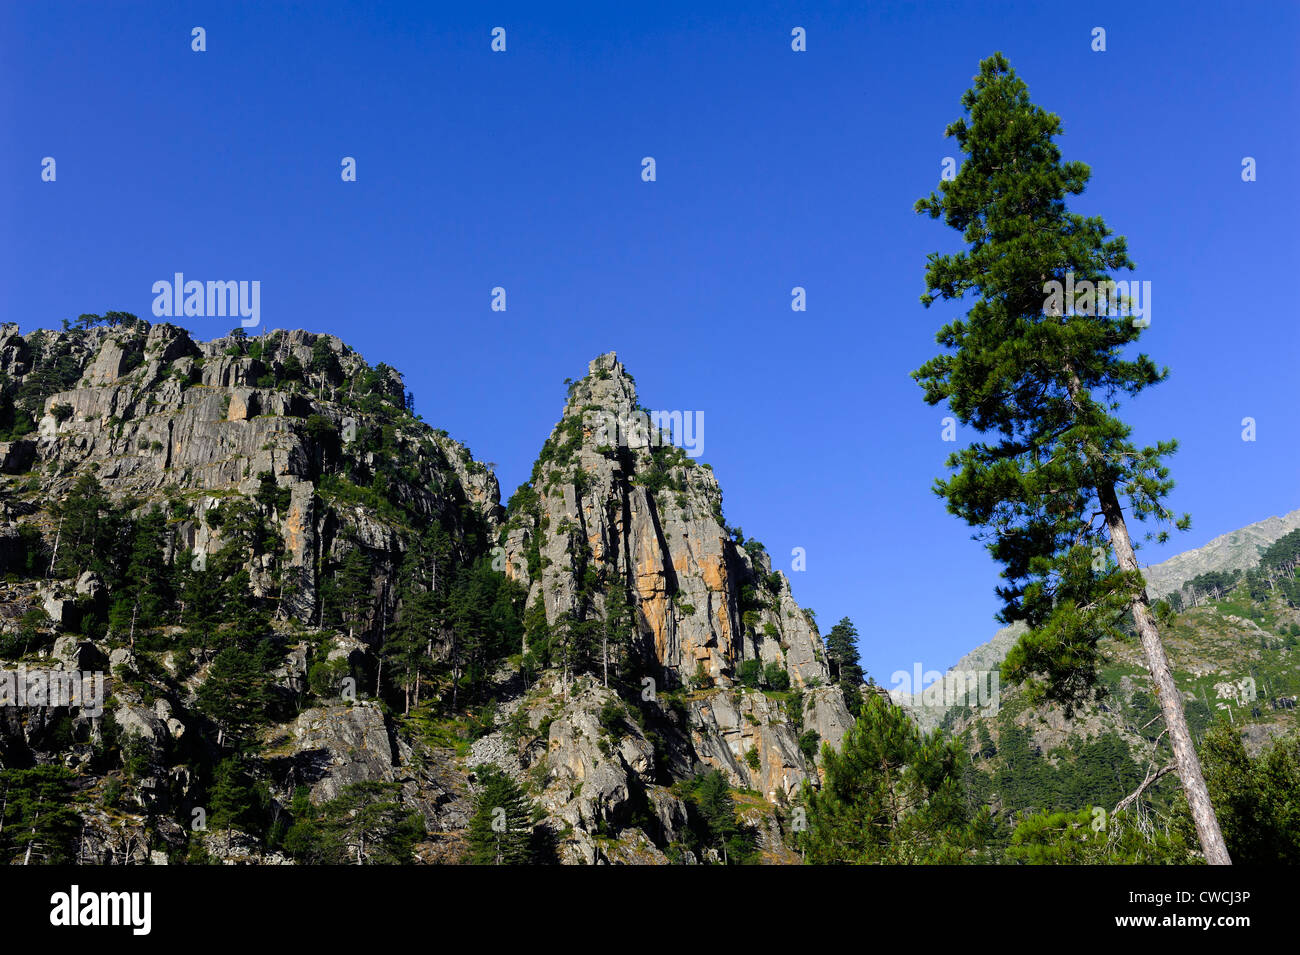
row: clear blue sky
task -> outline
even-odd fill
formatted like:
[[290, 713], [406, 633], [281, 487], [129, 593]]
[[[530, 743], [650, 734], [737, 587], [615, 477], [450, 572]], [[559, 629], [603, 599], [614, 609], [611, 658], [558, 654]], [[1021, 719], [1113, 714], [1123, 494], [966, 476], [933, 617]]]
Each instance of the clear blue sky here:
[[[1143, 346], [1174, 375], [1129, 408], [1140, 438], [1177, 437], [1175, 508], [1193, 512], [1194, 530], [1144, 554], [1153, 561], [1247, 523], [1298, 507], [1296, 204], [1299, 8], [1296, 3], [710, 4], [183, 4], [39, 2], [0, 6], [0, 318], [33, 330], [87, 312], [123, 309], [151, 319], [152, 284], [182, 270], [189, 278], [261, 280], [263, 327], [327, 331], [403, 371], [423, 416], [495, 463], [506, 496], [524, 479], [564, 400], [563, 378], [580, 376], [593, 355], [614, 348], [637, 379], [646, 406], [705, 412], [705, 455], [724, 486], [726, 515], [787, 566], [792, 547], [807, 548], [807, 572], [792, 575], [796, 597], [827, 625], [847, 614], [860, 624], [864, 665], [882, 682], [896, 669], [943, 668], [994, 631], [996, 567], [929, 490], [951, 446], [908, 373], [934, 352], [933, 331], [957, 309], [919, 306], [926, 253], [955, 247], [955, 233], [911, 211], [955, 149], [942, 135], [983, 56], [1002, 49], [1041, 105], [1063, 116], [1065, 157], [1090, 163], [1094, 180], [1075, 208], [1104, 215], [1153, 287], [1153, 318]], [[228, 332], [229, 319], [182, 320], [202, 338]], [[358, 182], [340, 181], [341, 157], [357, 158]], [[1258, 182], [1241, 182], [1241, 157], [1257, 158]], [[807, 288], [808, 312], [791, 312], [790, 289]], [[659, 181], [642, 183], [640, 160], [655, 156]], [[507, 28], [507, 52], [490, 52], [492, 27]], [[191, 27], [207, 29], [207, 53], [191, 52]], [[489, 310], [492, 287], [507, 288], [508, 311]], [[57, 159], [57, 182], [40, 181], [42, 157]], [[807, 29], [807, 53], [789, 49], [794, 26]], [[1240, 440], [1244, 416], [1258, 419], [1258, 441]], [[1092, 27], [1107, 29], [1107, 52], [1090, 50]]]

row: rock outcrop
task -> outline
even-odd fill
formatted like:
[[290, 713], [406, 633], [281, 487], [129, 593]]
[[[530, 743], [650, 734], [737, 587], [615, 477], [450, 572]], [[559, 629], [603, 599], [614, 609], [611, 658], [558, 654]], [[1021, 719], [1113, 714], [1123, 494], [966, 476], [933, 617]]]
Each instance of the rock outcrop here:
[[[68, 384], [41, 399], [36, 435], [0, 445], [0, 472], [53, 474], [41, 482], [40, 498], [59, 499], [79, 475], [91, 470], [112, 497], [153, 500], [179, 496], [193, 509], [194, 520], [176, 522], [175, 547], [207, 557], [229, 544], [228, 538], [203, 516], [232, 495], [255, 496], [264, 473], [288, 496], [275, 515], [287, 548], [286, 609], [306, 619], [320, 600], [318, 569], [360, 545], [376, 567], [376, 589], [384, 598], [383, 613], [395, 613], [395, 595], [388, 584], [416, 523], [445, 525], [455, 538], [473, 531], [465, 525], [461, 504], [466, 501], [490, 534], [501, 512], [496, 478], [455, 441], [407, 416], [390, 429], [373, 413], [382, 402], [403, 410], [406, 396], [400, 374], [384, 365], [372, 369], [338, 338], [301, 331], [274, 332], [252, 339], [239, 334], [199, 343], [176, 325], [140, 323], [33, 335], [30, 343], [8, 324], [0, 336], [0, 360], [20, 387], [35, 371], [48, 381], [51, 361]], [[387, 493], [397, 508], [379, 512], [351, 491], [378, 471], [393, 475]], [[254, 585], [272, 585], [253, 568]], [[392, 518], [393, 509], [408, 517], [406, 526]]]
[[[638, 629], [666, 675], [680, 685], [700, 674], [724, 686], [733, 684], [738, 666], [748, 659], [781, 664], [797, 687], [810, 687], [830, 681], [822, 643], [809, 620], [793, 601], [785, 574], [774, 571], [761, 545], [747, 549], [722, 522], [721, 491], [710, 467], [698, 465], [659, 432], [638, 432], [634, 424], [643, 413], [631, 379], [613, 353], [592, 360], [588, 375], [574, 385], [561, 421], [552, 432], [535, 469], [531, 496], [509, 514], [505, 547], [507, 572], [530, 587], [530, 600], [543, 599], [549, 622], [580, 611], [581, 572], [593, 564], [626, 581], [637, 611]], [[595, 607], [603, 611], [604, 596], [596, 595]], [[528, 559], [533, 548], [540, 560]]]
[[[851, 721], [816, 628], [762, 548], [725, 525], [719, 483], [645, 418], [632, 379], [613, 353], [596, 358], [576, 384], [528, 482], [503, 509], [496, 477], [461, 444], [412, 416], [400, 374], [368, 363], [335, 337], [297, 331], [196, 341], [182, 328], [117, 315], [111, 324], [21, 335], [16, 325], [0, 325], [0, 534], [0, 647], [35, 666], [109, 673], [103, 713], [53, 705], [0, 709], [0, 768], [61, 766], [69, 770], [81, 828], [74, 856], [84, 862], [276, 864], [292, 860], [278, 847], [289, 813], [328, 806], [366, 782], [423, 818], [427, 836], [414, 853], [425, 862], [458, 861], [474, 806], [476, 767], [493, 762], [520, 782], [541, 811], [561, 862], [648, 863], [709, 861], [686, 845], [694, 819], [681, 785], [714, 770], [749, 800], [744, 814], [767, 861], [790, 861], [779, 815], [806, 782], [818, 786], [819, 746], [838, 746]], [[446, 579], [482, 570], [490, 560], [527, 598], [493, 575], [512, 605], [493, 608], [548, 632], [555, 651], [538, 667], [535, 655], [474, 661], [501, 671], [465, 701], [462, 622], [446, 601]], [[84, 546], [88, 520], [66, 521], [66, 503], [88, 484], [120, 530], [149, 525], [164, 543], [138, 569], [130, 566], [130, 533], [118, 533], [124, 556], [111, 570]], [[267, 664], [250, 713], [227, 712], [210, 693], [222, 651], [231, 647]], [[219, 768], [228, 786], [257, 786], [265, 818], [227, 819], [218, 832], [190, 826], [212, 800]], [[569, 640], [604, 632], [602, 666], [569, 667]], [[257, 753], [235, 758], [229, 734], [257, 726]], [[214, 624], [195, 623], [210, 599], [236, 609]], [[392, 667], [418, 668], [416, 686], [394, 682]], [[409, 622], [418, 611], [431, 614], [413, 641]], [[395, 636], [414, 648], [394, 653]]]
[[[762, 544], [740, 540], [723, 522], [721, 490], [709, 466], [697, 464], [661, 432], [637, 399], [634, 383], [613, 352], [592, 360], [587, 376], [573, 384], [561, 420], [546, 442], [530, 483], [512, 499], [503, 536], [506, 572], [529, 588], [529, 604], [540, 603], [552, 628], [608, 617], [611, 589], [625, 587], [636, 627], [631, 653], [642, 655], [659, 690], [692, 690], [686, 709], [692, 764], [723, 771], [735, 786], [754, 789], [770, 800], [792, 796], [804, 780], [818, 781], [810, 751], [821, 741], [837, 747], [851, 721], [839, 689], [832, 686], [822, 640], [810, 618], [795, 604], [786, 575], [774, 571]], [[796, 713], [755, 687], [741, 686], [741, 669], [748, 661], [752, 672], [774, 668], [790, 682]], [[816, 732], [812, 746], [801, 746], [800, 735]]]

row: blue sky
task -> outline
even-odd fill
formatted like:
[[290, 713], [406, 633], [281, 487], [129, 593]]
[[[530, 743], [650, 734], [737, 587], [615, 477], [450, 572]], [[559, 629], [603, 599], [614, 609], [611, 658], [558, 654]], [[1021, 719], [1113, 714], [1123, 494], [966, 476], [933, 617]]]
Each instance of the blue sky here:
[[[1003, 50], [1041, 105], [1063, 116], [1065, 157], [1090, 163], [1094, 179], [1075, 205], [1128, 237], [1136, 278], [1153, 282], [1152, 323], [1142, 346], [1174, 374], [1127, 409], [1139, 439], [1179, 438], [1173, 507], [1193, 513], [1193, 531], [1143, 555], [1151, 562], [1253, 521], [1299, 507], [1295, 371], [1300, 353], [1292, 286], [1299, 252], [1295, 226], [1300, 4], [963, 4], [769, 4], [3, 4], [0, 20], [0, 320], [47, 328], [87, 311], [126, 310], [150, 319], [153, 283], [182, 270], [190, 278], [260, 280], [263, 326], [337, 333], [367, 357], [402, 369], [422, 415], [497, 465], [505, 497], [522, 481], [562, 406], [565, 377], [582, 375], [591, 356], [617, 349], [649, 407], [705, 412], [705, 454], [723, 485], [725, 513], [788, 569], [792, 547], [807, 549], [807, 571], [791, 574], [796, 597], [827, 626], [846, 614], [860, 625], [864, 665], [881, 681], [916, 662], [940, 670], [993, 633], [997, 568], [929, 489], [951, 447], [908, 373], [934, 353], [933, 333], [957, 308], [919, 305], [926, 253], [957, 248], [952, 230], [911, 212], [955, 147], [941, 135], [984, 56]], [[180, 320], [202, 338], [226, 333], [231, 320]], [[790, 311], [791, 287], [807, 288], [807, 313]], [[340, 181], [341, 157], [357, 158], [357, 182]], [[657, 182], [641, 181], [641, 157], [656, 157]], [[507, 52], [489, 50], [494, 26], [506, 27]], [[507, 312], [490, 310], [492, 287], [507, 289]], [[1258, 181], [1241, 181], [1242, 157], [1257, 159]], [[191, 51], [193, 26], [206, 28], [207, 52]], [[1105, 53], [1089, 49], [1094, 26], [1107, 29]], [[57, 181], [40, 181], [44, 156], [56, 158]], [[807, 52], [791, 51], [790, 31], [807, 30]], [[1240, 440], [1245, 416], [1257, 419], [1257, 441]]]

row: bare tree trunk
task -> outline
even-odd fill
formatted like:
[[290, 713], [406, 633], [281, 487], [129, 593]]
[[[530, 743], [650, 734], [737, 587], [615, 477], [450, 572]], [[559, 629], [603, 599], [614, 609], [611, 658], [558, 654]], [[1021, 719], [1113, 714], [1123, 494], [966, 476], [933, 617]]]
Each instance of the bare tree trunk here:
[[[1170, 738], [1178, 774], [1184, 789], [1202, 848], [1208, 864], [1231, 865], [1231, 860], [1208, 791], [1187, 723], [1181, 698], [1173, 678], [1166, 652], [1151, 614], [1144, 589], [1138, 595], [1131, 608], [1147, 665]], [[1108, 484], [1098, 488], [1099, 501], [1110, 531], [1111, 541], [1120, 570], [1138, 572], [1138, 564], [1115, 489]]]
[[60, 517], [53, 549], [48, 573], [47, 577], [53, 578], [54, 570], [61, 537], [61, 529], [63, 521], [63, 517]]
[[[1208, 791], [1187, 723], [1181, 698], [1173, 678], [1167, 655], [1151, 613], [1146, 592], [1142, 587], [1130, 607], [1159, 705], [1168, 731], [1178, 773], [1207, 863], [1230, 866], [1231, 862]], [[1102, 479], [1096, 489], [1102, 514], [1107, 524], [1116, 560], [1121, 571], [1141, 573], [1114, 484]], [[1082, 412], [1085, 392], [1075, 369], [1068, 361], [1065, 366], [1067, 391], [1076, 410]], [[1092, 459], [1091, 464], [1100, 472], [1104, 462], [1098, 449], [1089, 446], [1085, 451]]]
[[451, 708], [454, 713], [457, 705], [460, 670], [459, 661], [459, 649], [457, 636], [453, 628], [452, 635], [452, 675], [453, 677], [452, 700]]
[[35, 841], [34, 837], [36, 833], [36, 826], [39, 821], [40, 815], [40, 807], [43, 797], [38, 797], [37, 806], [35, 815], [30, 832], [31, 838], [28, 842], [24, 856], [23, 863], [24, 867], [29, 864], [33, 845]]

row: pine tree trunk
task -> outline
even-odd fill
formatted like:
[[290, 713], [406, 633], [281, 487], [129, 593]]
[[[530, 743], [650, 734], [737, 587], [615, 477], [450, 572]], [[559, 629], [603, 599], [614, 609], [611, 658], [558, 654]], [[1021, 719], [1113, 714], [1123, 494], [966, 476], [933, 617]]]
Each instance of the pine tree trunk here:
[[32, 848], [35, 841], [36, 827], [40, 817], [40, 806], [44, 797], [38, 797], [37, 805], [35, 815], [30, 832], [30, 836], [22, 864], [25, 866], [30, 864], [30, 860], [32, 852]]
[[[1144, 589], [1132, 605], [1132, 613], [1156, 694], [1170, 738], [1178, 774], [1182, 783], [1201, 845], [1208, 864], [1232, 865], [1208, 791], [1187, 723], [1181, 698], [1173, 678], [1166, 652], [1151, 614], [1146, 594]], [[1114, 486], [1108, 484], [1098, 489], [1099, 501], [1110, 531], [1111, 541], [1120, 570], [1139, 571], [1138, 563]]]
[[[1177, 689], [1163, 644], [1151, 613], [1144, 587], [1132, 603], [1131, 610], [1162, 715], [1169, 733], [1177, 770], [1207, 863], [1218, 865], [1232, 865], [1208, 791], [1187, 723], [1181, 697]], [[1098, 500], [1109, 531], [1117, 563], [1120, 570], [1141, 573], [1114, 484], [1103, 480], [1097, 488]], [[1076, 410], [1082, 410], [1083, 389], [1073, 363], [1065, 364], [1067, 390]]]
[[52, 552], [50, 564], [47, 576], [51, 578], [53, 577], [56, 560], [61, 538], [61, 531], [63, 520], [61, 516], [59, 522], [56, 532], [56, 537]]
[[458, 641], [456, 632], [453, 628], [452, 633], [452, 674], [453, 678], [452, 697], [452, 710], [455, 711], [458, 700], [458, 694], [460, 670], [459, 661], [459, 641]]

